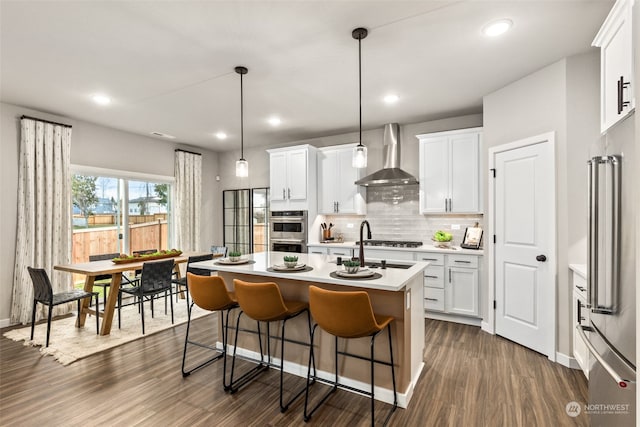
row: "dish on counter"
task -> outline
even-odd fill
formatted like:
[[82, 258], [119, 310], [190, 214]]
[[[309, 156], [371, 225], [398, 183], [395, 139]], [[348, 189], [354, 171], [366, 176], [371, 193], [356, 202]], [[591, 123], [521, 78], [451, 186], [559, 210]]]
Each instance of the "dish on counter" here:
[[282, 264], [275, 264], [272, 266], [273, 270], [278, 271], [292, 271], [301, 270], [305, 268], [307, 264], [301, 263], [303, 264], [298, 264], [293, 267], [287, 267], [286, 265]]
[[250, 260], [247, 258], [242, 258], [238, 260], [234, 261], [227, 257], [228, 258], [221, 258], [216, 261], [217, 264], [230, 265], [235, 265], [248, 263]]
[[357, 272], [353, 273], [348, 273], [347, 271], [343, 270], [337, 270], [336, 273], [338, 276], [343, 277], [349, 278], [368, 277], [372, 276], [376, 273], [375, 272], [367, 268], [360, 268]]

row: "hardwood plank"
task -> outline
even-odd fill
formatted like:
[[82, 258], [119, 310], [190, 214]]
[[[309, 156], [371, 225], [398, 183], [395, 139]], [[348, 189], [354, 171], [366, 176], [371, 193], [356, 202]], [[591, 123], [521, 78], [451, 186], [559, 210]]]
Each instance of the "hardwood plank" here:
[[[278, 372], [272, 369], [234, 395], [225, 394], [221, 385], [223, 364], [219, 361], [182, 379], [180, 371], [185, 324], [78, 361], [66, 367], [20, 343], [0, 337], [0, 425], [7, 426], [63, 425], [68, 426], [106, 425], [175, 426], [303, 426], [303, 399], [296, 401], [285, 415], [280, 413], [278, 403]], [[565, 414], [565, 405], [570, 401], [585, 402], [587, 398], [587, 383], [581, 372], [550, 362], [547, 358], [503, 338], [487, 334], [475, 327], [427, 319], [425, 339], [425, 367], [408, 409], [398, 409], [391, 419], [391, 426], [587, 426], [589, 420], [584, 414], [572, 419]], [[370, 426], [368, 398], [340, 390], [315, 415], [308, 425]], [[193, 321], [192, 338], [213, 343], [217, 329], [217, 316], [207, 316]], [[302, 379], [286, 374], [285, 387], [289, 390], [303, 385]], [[376, 418], [380, 421], [390, 406], [376, 401]], [[326, 385], [314, 385], [312, 396], [319, 397]], [[207, 357], [207, 352], [200, 350], [192, 356]], [[245, 368], [250, 365], [243, 360], [238, 368]]]

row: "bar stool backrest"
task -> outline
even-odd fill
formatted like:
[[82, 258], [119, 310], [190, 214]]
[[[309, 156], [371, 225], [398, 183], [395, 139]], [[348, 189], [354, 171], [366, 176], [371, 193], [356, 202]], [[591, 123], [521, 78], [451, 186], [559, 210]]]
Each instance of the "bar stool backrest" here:
[[233, 304], [233, 302], [229, 295], [224, 279], [218, 276], [204, 276], [187, 272], [187, 280], [189, 292], [194, 303], [200, 308], [211, 311], [220, 310], [224, 309]]
[[234, 286], [237, 299], [241, 308], [247, 315], [255, 320], [264, 321], [269, 321], [286, 315], [287, 309], [277, 284], [272, 282], [257, 283], [253, 282], [245, 282], [234, 278]]
[[357, 338], [371, 335], [381, 330], [373, 312], [369, 296], [366, 291], [332, 291], [313, 286], [309, 286], [309, 303], [311, 314], [318, 325], [323, 329], [333, 335], [344, 338]]

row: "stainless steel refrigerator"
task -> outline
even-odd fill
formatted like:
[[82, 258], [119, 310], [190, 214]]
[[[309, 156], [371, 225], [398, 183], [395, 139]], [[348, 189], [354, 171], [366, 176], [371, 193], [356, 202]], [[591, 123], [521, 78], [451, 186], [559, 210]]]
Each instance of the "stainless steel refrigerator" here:
[[636, 173], [634, 130], [634, 120], [632, 115], [612, 129], [602, 140], [599, 155], [588, 162], [589, 195], [588, 266], [588, 301], [590, 312], [590, 326], [578, 326], [580, 334], [589, 349], [589, 401], [584, 409], [589, 413], [592, 426], [635, 426], [636, 410], [636, 321], [635, 298], [636, 270], [635, 261], [636, 241], [635, 218], [637, 183], [634, 177]]

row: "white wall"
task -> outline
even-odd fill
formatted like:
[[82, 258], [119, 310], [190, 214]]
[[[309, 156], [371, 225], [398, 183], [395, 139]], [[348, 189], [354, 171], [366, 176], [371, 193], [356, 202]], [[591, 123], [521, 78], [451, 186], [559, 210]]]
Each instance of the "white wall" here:
[[167, 142], [153, 138], [125, 132], [85, 122], [45, 113], [10, 104], [0, 103], [0, 134], [2, 182], [0, 212], [0, 226], [2, 242], [0, 249], [0, 326], [6, 326], [9, 318], [12, 295], [17, 220], [16, 216], [17, 202], [18, 166], [20, 135], [20, 116], [25, 115], [73, 125], [71, 144], [71, 164], [170, 176], [174, 176], [174, 150], [178, 147], [203, 154], [203, 163], [202, 250], [208, 250], [211, 244], [221, 241], [221, 227], [216, 227], [216, 222], [211, 219], [222, 214], [218, 209], [220, 189], [215, 177], [218, 173], [218, 154], [212, 151], [192, 148], [185, 144], [174, 142]]
[[[586, 248], [584, 241], [586, 234], [586, 199], [585, 166], [590, 148], [599, 138], [599, 54], [594, 52], [563, 59], [484, 97], [484, 135], [483, 164], [488, 166], [488, 149], [492, 147], [551, 131], [555, 132], [556, 152], [557, 260], [557, 351], [571, 356], [571, 293], [568, 264], [572, 262], [586, 262]], [[488, 174], [484, 174], [483, 185], [486, 190], [489, 184]], [[485, 191], [485, 206], [488, 206], [487, 191]]]

